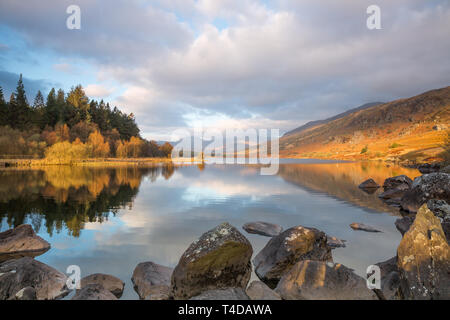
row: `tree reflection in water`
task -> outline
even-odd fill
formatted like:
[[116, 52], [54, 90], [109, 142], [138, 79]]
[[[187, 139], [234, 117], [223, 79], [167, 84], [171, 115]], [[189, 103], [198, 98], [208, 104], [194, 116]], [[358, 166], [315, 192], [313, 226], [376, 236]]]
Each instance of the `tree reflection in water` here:
[[72, 237], [78, 237], [86, 222], [104, 222], [110, 214], [114, 215], [122, 208], [132, 207], [134, 198], [137, 194], [143, 177], [147, 177], [154, 182], [160, 175], [165, 179], [170, 179], [176, 169], [172, 163], [147, 167], [140, 167], [98, 168], [79, 166], [54, 166], [44, 167], [38, 170], [22, 170], [16, 169], [0, 170], [0, 223], [5, 223], [11, 228], [24, 223], [31, 223], [34, 229], [39, 230], [44, 225], [50, 237], [55, 231], [59, 233], [65, 228]]

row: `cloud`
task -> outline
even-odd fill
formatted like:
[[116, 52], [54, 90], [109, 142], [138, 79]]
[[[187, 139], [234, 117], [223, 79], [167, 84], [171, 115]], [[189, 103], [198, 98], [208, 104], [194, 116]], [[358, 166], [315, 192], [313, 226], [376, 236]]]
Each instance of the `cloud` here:
[[[54, 84], [46, 80], [36, 80], [23, 77], [23, 81], [27, 96], [28, 102], [32, 104], [35, 96], [39, 90], [43, 93], [47, 92], [49, 88], [51, 88]], [[9, 101], [9, 98], [12, 92], [15, 92], [17, 86], [17, 82], [19, 79], [19, 74], [9, 72], [0, 70], [0, 85], [3, 89], [3, 92], [6, 100]]]
[[104, 98], [110, 96], [114, 91], [114, 89], [105, 87], [105, 86], [98, 84], [90, 84], [84, 88], [85, 90], [86, 95], [91, 98]]
[[[62, 57], [84, 59], [94, 66], [99, 83], [112, 79], [120, 85], [123, 92], [113, 101], [129, 112], [134, 112], [143, 131], [149, 135], [162, 136], [175, 128], [195, 125], [252, 127], [275, 126], [287, 131], [310, 120], [327, 117], [364, 103], [374, 101], [385, 101], [414, 95], [432, 89], [450, 85], [450, 61], [447, 56], [450, 49], [450, 3], [444, 0], [429, 2], [416, 0], [378, 1], [382, 16], [382, 30], [367, 30], [366, 25], [366, 8], [373, 3], [367, 0], [355, 1], [311, 0], [297, 1], [279, 0], [270, 2], [250, 0], [235, 1], [223, 0], [156, 1], [150, 4], [139, 1], [117, 1], [112, 4], [83, 0], [78, 1], [82, 14], [82, 30], [65, 29], [65, 9], [72, 1], [21, 1], [5, 0], [0, 3], [0, 23], [20, 32], [31, 47], [54, 50]], [[92, 86], [89, 90], [104, 97], [107, 92]], [[59, 65], [60, 71], [68, 66]]]

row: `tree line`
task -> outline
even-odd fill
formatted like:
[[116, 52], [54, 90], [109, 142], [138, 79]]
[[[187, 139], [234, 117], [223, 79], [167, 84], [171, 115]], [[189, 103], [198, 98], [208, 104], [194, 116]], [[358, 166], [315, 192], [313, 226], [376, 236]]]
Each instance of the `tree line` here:
[[62, 89], [57, 90], [52, 88], [45, 99], [41, 91], [37, 92], [33, 104], [29, 104], [21, 74], [16, 89], [11, 95], [7, 103], [0, 85], [0, 157], [5, 156], [12, 157], [19, 156], [73, 159], [116, 157], [120, 158], [155, 157], [169, 157], [173, 147], [168, 143], [159, 146], [155, 141], [149, 141], [142, 138], [133, 113], [128, 114], [121, 111], [116, 107], [112, 108], [107, 102], [92, 100], [87, 97], [82, 86], [78, 85], [71, 88], [70, 92], [66, 94]]

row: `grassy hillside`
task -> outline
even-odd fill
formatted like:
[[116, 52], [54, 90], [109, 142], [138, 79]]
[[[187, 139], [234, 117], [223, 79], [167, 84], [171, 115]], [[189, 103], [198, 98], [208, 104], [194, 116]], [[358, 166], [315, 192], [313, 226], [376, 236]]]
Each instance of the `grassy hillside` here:
[[450, 127], [450, 87], [430, 91], [411, 98], [397, 100], [354, 112], [342, 118], [318, 125], [301, 132], [282, 137], [280, 141], [280, 156], [287, 158], [319, 158], [352, 160], [373, 159], [408, 161], [430, 161], [438, 159], [443, 150], [442, 146], [447, 136], [447, 132]]

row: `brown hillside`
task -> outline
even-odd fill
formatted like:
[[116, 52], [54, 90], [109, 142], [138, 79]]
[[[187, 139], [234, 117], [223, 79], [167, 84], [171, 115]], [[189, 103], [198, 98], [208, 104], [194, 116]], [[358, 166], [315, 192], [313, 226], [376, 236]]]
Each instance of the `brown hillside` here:
[[441, 89], [433, 90], [411, 98], [397, 100], [352, 113], [342, 118], [323, 124], [314, 127], [299, 133], [283, 137], [280, 141], [280, 156], [287, 158], [318, 158], [341, 159], [371, 159], [429, 161], [437, 157], [442, 151], [442, 145], [450, 125], [450, 86]]

